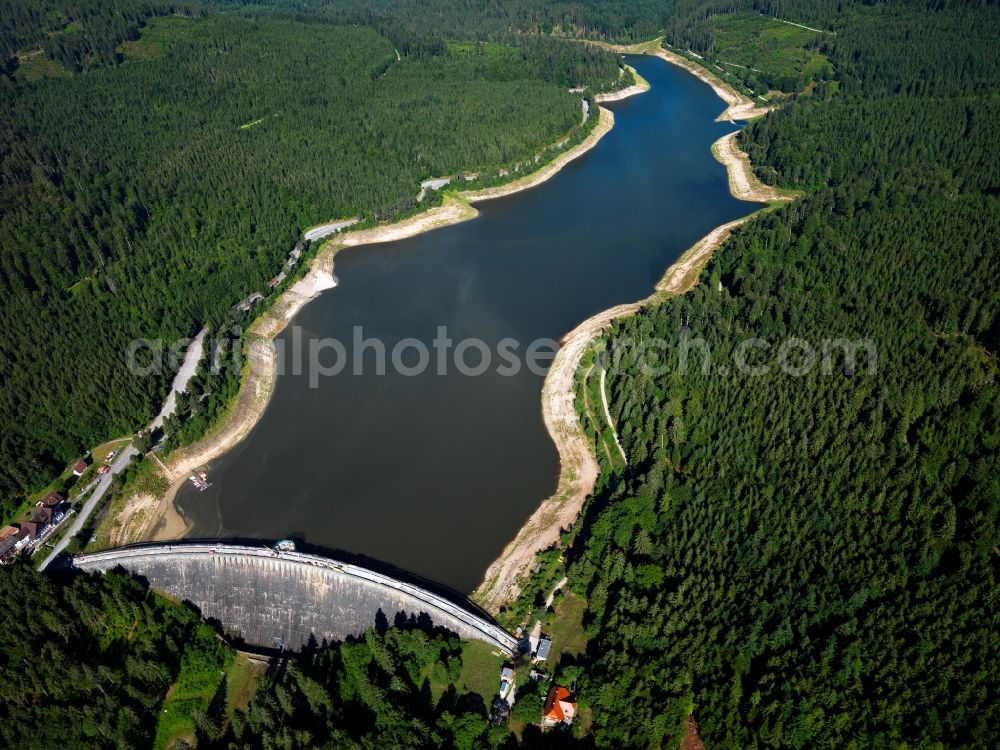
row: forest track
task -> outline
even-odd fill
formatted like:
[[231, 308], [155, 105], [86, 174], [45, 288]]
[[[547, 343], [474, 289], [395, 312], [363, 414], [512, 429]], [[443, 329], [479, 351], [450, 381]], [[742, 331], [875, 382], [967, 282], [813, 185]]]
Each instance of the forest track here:
[[[72, 538], [81, 531], [103, 497], [110, 488], [115, 477], [125, 471], [129, 466], [133, 457], [140, 454], [138, 449], [130, 443], [120, 451], [110, 466], [110, 471], [97, 479], [94, 489], [89, 498], [81, 504], [77, 503], [79, 511], [69, 527], [42, 562], [39, 569], [43, 570], [62, 553]], [[203, 327], [186, 348], [184, 358], [171, 384], [171, 388], [159, 413], [145, 429], [151, 431], [162, 427], [164, 420], [174, 412], [178, 394], [185, 390], [196, 372], [203, 355], [204, 341], [208, 329]]]
[[772, 16], [768, 16], [762, 13], [758, 14], [784, 24], [804, 29], [814, 33], [835, 35], [835, 32], [818, 29]]
[[606, 385], [606, 369], [602, 367], [600, 378], [600, 386], [603, 409], [605, 418], [612, 432], [613, 439], [626, 466], [629, 464], [627, 457], [620, 442], [617, 430], [614, 422], [611, 416], [608, 403]]

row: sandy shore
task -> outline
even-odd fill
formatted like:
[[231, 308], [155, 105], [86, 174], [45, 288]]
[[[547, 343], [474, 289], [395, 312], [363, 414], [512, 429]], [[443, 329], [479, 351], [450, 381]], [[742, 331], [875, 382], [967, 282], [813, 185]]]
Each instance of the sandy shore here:
[[[478, 213], [471, 203], [499, 198], [534, 187], [548, 180], [566, 165], [594, 147], [613, 128], [614, 116], [609, 110], [601, 107], [598, 123], [584, 140], [532, 173], [499, 186], [445, 196], [441, 205], [395, 223], [337, 235], [322, 247], [305, 275], [279, 297], [268, 311], [254, 322], [246, 335], [248, 354], [240, 390], [228, 416], [214, 429], [193, 445], [177, 450], [169, 456], [161, 473], [170, 484], [164, 496], [142, 495], [129, 498], [115, 526], [124, 531], [116, 535], [118, 543], [179, 538], [191, 529], [174, 504], [177, 492], [192, 471], [223, 455], [246, 437], [263, 414], [271, 397], [276, 380], [276, 354], [273, 340], [305, 305], [323, 291], [338, 285], [333, 270], [335, 255], [341, 248], [401, 240], [435, 229], [475, 218]], [[631, 87], [633, 95], [649, 89], [648, 85]]]
[[[591, 345], [614, 320], [634, 314], [645, 305], [688, 291], [697, 283], [699, 274], [714, 252], [734, 230], [755, 215], [751, 214], [715, 228], [691, 247], [670, 266], [650, 297], [634, 303], [621, 305], [598, 313], [567, 334], [544, 382], [542, 398], [543, 419], [560, 455], [560, 476], [555, 494], [544, 500], [487, 571], [482, 582], [473, 595], [474, 600], [488, 611], [497, 615], [501, 605], [516, 598], [524, 579], [529, 575], [537, 553], [558, 543], [562, 531], [571, 527], [579, 514], [588, 495], [592, 493], [599, 471], [590, 440], [583, 432], [575, 411], [576, 379], [583, 356]], [[740, 199], [761, 202], [786, 201], [795, 196], [762, 184], [753, 173], [748, 157], [738, 149], [734, 132], [713, 144], [713, 155], [726, 167], [731, 194]], [[753, 103], [702, 68], [675, 54], [660, 50], [657, 56], [669, 63], [679, 65], [709, 84], [729, 106], [718, 119], [742, 119], [768, 111], [751, 109]]]
[[513, 600], [519, 592], [521, 583], [533, 564], [536, 553], [558, 543], [562, 531], [571, 527], [578, 515], [587, 496], [592, 492], [599, 470], [589, 438], [584, 434], [575, 410], [575, 385], [582, 358], [591, 344], [614, 319], [632, 314], [643, 305], [642, 301], [605, 310], [582, 323], [562, 339], [561, 346], [544, 381], [542, 397], [543, 420], [550, 435], [556, 444], [560, 458], [560, 476], [555, 494], [543, 501], [487, 571], [472, 598], [489, 612], [496, 614], [503, 603]]
[[741, 200], [768, 203], [791, 200], [798, 196], [794, 193], [761, 183], [754, 173], [748, 155], [739, 149], [736, 139], [739, 132], [735, 132], [722, 137], [713, 144], [712, 149], [713, 156], [726, 167], [731, 195]]
[[[200, 441], [172, 452], [158, 472], [169, 485], [163, 496], [141, 493], [127, 498], [124, 507], [114, 520], [111, 542], [118, 546], [139, 541], [164, 540], [178, 538], [189, 532], [190, 525], [177, 510], [174, 501], [177, 493], [191, 472], [226, 452], [246, 437], [263, 414], [270, 399], [276, 377], [276, 356], [273, 342], [252, 330], [245, 335], [246, 344], [243, 382], [227, 416]], [[263, 317], [284, 316], [292, 306], [305, 303], [297, 297], [289, 307], [275, 311], [276, 306]]]
[[[614, 44], [592, 40], [577, 40], [585, 43], [601, 47], [621, 54], [654, 55], [669, 63], [683, 68], [713, 88], [715, 92], [728, 106], [716, 120], [743, 121], [762, 116], [774, 108], [759, 105], [724, 81], [703, 66], [675, 52], [666, 49], [661, 46], [662, 37], [653, 41], [629, 45]], [[598, 99], [598, 101], [614, 101], [615, 93], [610, 93], [607, 99]]]
[[632, 74], [636, 82], [634, 85], [614, 92], [604, 93], [598, 94], [594, 96], [594, 100], [599, 103], [614, 102], [622, 100], [639, 94], [644, 93], [650, 89], [650, 84], [631, 66], [625, 66]]
[[[598, 122], [585, 139], [537, 170], [523, 177], [501, 185], [476, 191], [467, 191], [460, 194], [463, 199], [473, 203], [500, 198], [532, 188], [545, 182], [561, 170], [564, 166], [593, 148], [614, 126], [614, 114], [609, 110], [600, 106]], [[639, 89], [633, 93], [642, 93]]]
[[728, 106], [716, 119], [720, 121], [744, 121], [765, 115], [772, 108], [760, 106], [711, 73], [708, 69], [676, 53], [660, 48], [655, 55], [669, 63], [683, 68], [712, 87], [715, 92]]

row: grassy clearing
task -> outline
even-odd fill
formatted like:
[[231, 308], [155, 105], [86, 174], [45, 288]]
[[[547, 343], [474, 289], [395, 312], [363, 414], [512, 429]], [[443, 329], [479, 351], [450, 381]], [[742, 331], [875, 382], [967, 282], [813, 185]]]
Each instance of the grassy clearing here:
[[256, 678], [266, 670], [266, 665], [258, 661], [252, 661], [244, 653], [237, 653], [235, 658], [226, 671], [225, 680], [225, 702], [224, 725], [227, 724], [237, 710], [246, 710], [253, 696]]
[[131, 439], [127, 437], [121, 437], [101, 444], [92, 449], [91, 454], [95, 462], [105, 462], [108, 454], [113, 450], [118, 451], [127, 446]]
[[623, 45], [622, 52], [629, 54], [634, 54], [655, 55], [657, 51], [662, 46], [662, 36], [657, 38], [643, 42], [636, 43], [631, 45]]
[[16, 78], [25, 81], [32, 82], [51, 77], [69, 77], [73, 74], [54, 61], [45, 56], [43, 50], [38, 50], [18, 57], [18, 66], [14, 74]]
[[711, 20], [715, 31], [715, 54], [720, 61], [764, 74], [768, 77], [776, 88], [787, 91], [797, 91], [815, 78], [829, 77], [832, 70], [830, 63], [822, 54], [807, 47], [819, 36], [814, 32], [749, 12], [716, 16]]
[[494, 648], [483, 642], [474, 640], [463, 640], [461, 657], [462, 663], [461, 670], [456, 680], [452, 683], [446, 671], [428, 668], [423, 677], [428, 680], [432, 699], [436, 702], [453, 683], [457, 693], [472, 692], [481, 696], [485, 704], [488, 708], [499, 691], [500, 673], [505, 658]]
[[164, 702], [157, 726], [154, 748], [158, 750], [167, 750], [179, 746], [179, 740], [189, 744], [195, 743], [195, 712], [209, 714], [211, 706], [221, 688], [225, 688], [228, 681], [228, 671], [234, 662], [232, 652], [220, 643], [212, 657], [205, 658], [205, 653], [198, 653], [198, 658], [191, 656], [192, 651], [186, 651], [182, 658], [180, 671]]
[[117, 47], [117, 51], [124, 57], [126, 61], [137, 62], [162, 58], [171, 42], [180, 39], [190, 38], [197, 24], [197, 20], [178, 16], [151, 18], [143, 29], [139, 39], [124, 42]]
[[500, 656], [494, 647], [480, 641], [463, 641], [462, 664], [459, 692], [466, 691], [476, 693], [483, 697], [484, 703], [488, 708], [494, 697], [498, 694], [500, 681], [500, 671], [504, 662], [504, 657]]
[[563, 655], [574, 656], [585, 654], [588, 641], [583, 624], [583, 618], [586, 611], [586, 601], [578, 597], [571, 592], [567, 592], [545, 624], [544, 629], [553, 640], [551, 661], [557, 664]]
[[124, 42], [118, 47], [118, 51], [124, 55], [127, 60], [132, 61], [138, 61], [156, 59], [163, 56], [165, 50], [164, 46], [161, 42], [143, 38], [137, 40]]
[[92, 281], [92, 277], [85, 277], [66, 288], [67, 292], [75, 296], [80, 294], [87, 290], [89, 281]]
[[262, 117], [244, 124], [238, 127], [239, 130], [246, 130], [250, 129], [259, 124], [263, 122], [266, 118]]
[[583, 40], [590, 44], [602, 47], [609, 50], [623, 54], [651, 55], [655, 55], [662, 45], [663, 36], [650, 40], [627, 45], [594, 40]]

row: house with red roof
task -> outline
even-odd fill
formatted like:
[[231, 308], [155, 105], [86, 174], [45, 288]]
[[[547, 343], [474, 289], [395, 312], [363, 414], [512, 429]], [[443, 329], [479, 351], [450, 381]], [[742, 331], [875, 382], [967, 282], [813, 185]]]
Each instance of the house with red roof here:
[[542, 725], [550, 727], [560, 724], [571, 724], [576, 714], [577, 704], [568, 689], [554, 684], [549, 691], [544, 706], [542, 720]]

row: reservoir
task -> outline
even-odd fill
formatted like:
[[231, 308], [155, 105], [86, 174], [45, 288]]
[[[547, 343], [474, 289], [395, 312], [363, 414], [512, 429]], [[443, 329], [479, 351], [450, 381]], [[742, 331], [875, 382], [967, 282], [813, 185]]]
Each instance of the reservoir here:
[[[308, 372], [281, 374], [267, 411], [245, 441], [209, 467], [211, 487], [200, 493], [186, 483], [176, 500], [196, 537], [302, 538], [306, 543], [374, 558], [467, 593], [477, 587], [486, 569], [538, 505], [556, 489], [559, 457], [541, 419], [542, 376], [523, 366], [516, 375], [498, 373], [498, 343], [507, 338], [520, 343], [520, 354], [533, 340], [557, 340], [595, 312], [647, 296], [670, 264], [696, 241], [718, 225], [749, 213], [757, 206], [730, 196], [725, 168], [710, 155], [710, 143], [735, 128], [713, 121], [726, 106], [704, 82], [656, 58], [633, 57], [629, 61], [652, 85], [650, 92], [608, 106], [616, 115], [615, 127], [598, 145], [539, 187], [478, 206], [479, 218], [398, 242], [344, 249], [335, 260], [340, 285], [305, 306], [275, 343], [290, 351], [293, 339], [338, 339], [349, 351], [356, 334], [383, 342], [387, 350], [408, 337], [426, 342], [432, 365], [422, 374], [375, 373], [373, 349], [360, 376], [351, 366], [311, 387]], [[481, 375], [462, 374], [451, 362], [440, 375], [432, 342], [443, 325], [454, 344], [474, 336], [493, 351], [494, 365]], [[476, 365], [481, 355], [471, 348], [464, 361]], [[418, 359], [412, 350], [404, 360], [409, 366]]]

